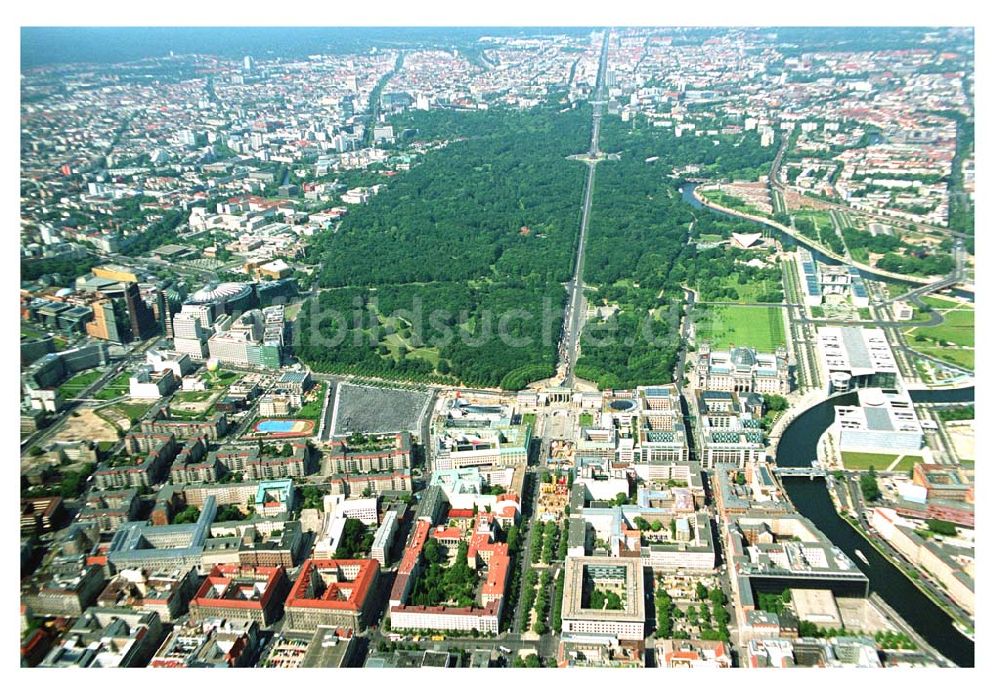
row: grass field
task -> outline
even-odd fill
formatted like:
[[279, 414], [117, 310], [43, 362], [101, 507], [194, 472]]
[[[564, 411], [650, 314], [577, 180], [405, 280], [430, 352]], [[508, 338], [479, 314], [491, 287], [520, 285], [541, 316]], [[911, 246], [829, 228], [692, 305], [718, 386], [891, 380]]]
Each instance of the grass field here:
[[[975, 350], [973, 349], [975, 340], [974, 310], [970, 308], [951, 308], [956, 304], [940, 299], [928, 298], [926, 303], [940, 310], [944, 320], [943, 324], [933, 327], [912, 328], [903, 333], [910, 347], [924, 354], [972, 371], [975, 366]], [[940, 340], [954, 344], [961, 348], [940, 345]]]
[[399, 319], [384, 319], [382, 323], [394, 326], [399, 331], [386, 335], [380, 343], [389, 349], [389, 357], [397, 361], [401, 359], [411, 359], [427, 361], [436, 369], [440, 361], [440, 351], [437, 347], [427, 346], [414, 347], [407, 338], [403, 337], [401, 331], [405, 326]]
[[804, 224], [806, 219], [816, 224], [819, 230], [833, 228], [833, 222], [828, 211], [814, 210], [809, 211], [800, 209], [794, 212], [796, 227], [800, 229], [804, 227], [811, 230], [810, 226]]
[[709, 341], [714, 349], [726, 348], [730, 345], [747, 346], [763, 351], [770, 352], [777, 346], [785, 344], [784, 318], [782, 309], [775, 307], [747, 306], [709, 306], [704, 309], [704, 316], [697, 321], [696, 332], [698, 342], [705, 340]]
[[975, 350], [971, 349], [963, 349], [940, 347], [928, 347], [916, 342], [913, 348], [926, 355], [968, 370], [975, 370]]
[[705, 198], [724, 207], [748, 214], [762, 215], [764, 213], [750, 205], [740, 198], [729, 194], [721, 190], [705, 190], [701, 192]]
[[173, 397], [172, 402], [181, 403], [203, 402], [208, 400], [219, 392], [216, 390], [206, 390], [202, 391], [191, 391], [187, 392], [181, 391], [176, 393]]
[[123, 416], [127, 418], [132, 422], [139, 420], [150, 410], [154, 403], [153, 401], [129, 400], [110, 405], [104, 406], [95, 411], [104, 419], [113, 423]]
[[326, 391], [329, 383], [321, 382], [314, 388], [315, 391], [314, 398], [302, 406], [296, 414], [297, 418], [308, 419], [315, 421], [318, 426], [318, 421], [326, 396]]
[[213, 372], [208, 372], [206, 378], [207, 383], [209, 387], [216, 386], [228, 386], [237, 381], [241, 377], [241, 373], [220, 370]]
[[955, 300], [934, 296], [926, 296], [922, 299], [929, 307], [940, 309], [961, 308], [966, 306]]
[[[877, 471], [885, 471], [897, 459], [898, 455], [890, 454], [864, 453], [856, 452], [842, 452], [841, 456], [845, 469], [866, 471], [872, 466]], [[914, 464], [922, 461], [923, 457], [910, 455], [903, 457], [893, 469], [894, 472], [911, 472]]]
[[100, 370], [90, 370], [75, 374], [64, 383], [57, 388], [63, 399], [69, 399], [77, 397], [81, 392], [100, 378], [102, 374]]
[[116, 408], [120, 410], [132, 420], [137, 420], [141, 418], [151, 409], [153, 402], [130, 401], [117, 404]]
[[126, 371], [117, 376], [108, 384], [95, 394], [95, 398], [102, 400], [110, 400], [124, 395], [129, 392], [129, 384], [130, 374]]
[[740, 284], [738, 280], [735, 276], [723, 278], [722, 282], [723, 286], [735, 288], [739, 296], [738, 302], [743, 303], [754, 303], [758, 302], [758, 296], [765, 293], [783, 289], [781, 281], [770, 281], [764, 280]]
[[[907, 332], [908, 337], [924, 336], [929, 340], [935, 342], [939, 340], [944, 340], [960, 346], [974, 346], [974, 311], [969, 309], [956, 309], [941, 312], [945, 320], [940, 326], [915, 328]], [[913, 342], [914, 346], [919, 346], [920, 342]]]

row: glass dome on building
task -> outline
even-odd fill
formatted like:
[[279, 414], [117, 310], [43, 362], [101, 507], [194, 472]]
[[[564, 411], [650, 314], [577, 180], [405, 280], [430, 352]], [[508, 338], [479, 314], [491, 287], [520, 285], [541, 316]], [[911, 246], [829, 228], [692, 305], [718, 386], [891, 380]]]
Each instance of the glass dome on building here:
[[740, 370], [747, 370], [752, 369], [756, 362], [756, 356], [754, 351], [747, 347], [736, 347], [730, 351], [730, 359], [734, 367]]

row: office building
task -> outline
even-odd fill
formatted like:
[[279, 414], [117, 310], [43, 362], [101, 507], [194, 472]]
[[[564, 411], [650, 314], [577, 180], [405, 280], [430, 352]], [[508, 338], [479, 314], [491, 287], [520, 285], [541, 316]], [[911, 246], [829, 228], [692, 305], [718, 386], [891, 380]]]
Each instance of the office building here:
[[185, 570], [177, 570], [167, 573], [153, 573], [143, 570], [123, 570], [114, 576], [98, 597], [96, 604], [101, 607], [116, 607], [147, 611], [154, 611], [159, 615], [161, 622], [171, 623], [187, 612], [189, 601], [196, 591], [201, 580], [195, 568]]
[[76, 620], [59, 643], [46, 656], [39, 666], [46, 668], [126, 668], [145, 666], [154, 653], [163, 636], [163, 628], [157, 613], [149, 611], [136, 611], [126, 608], [105, 608], [91, 607]]
[[282, 602], [288, 587], [284, 569], [280, 567], [259, 567], [230, 564], [214, 565], [191, 601], [189, 607], [192, 620], [199, 621], [215, 618], [242, 621], [253, 621], [265, 628], [281, 616]]
[[260, 629], [255, 621], [247, 621], [213, 619], [206, 622], [176, 627], [168, 635], [149, 663], [149, 668], [235, 668], [252, 666], [256, 658], [260, 639]]
[[133, 399], [141, 399], [158, 400], [173, 391], [181, 381], [174, 375], [174, 371], [168, 368], [160, 371], [154, 371], [152, 366], [148, 364], [142, 364], [136, 371], [129, 381], [129, 396]]
[[834, 265], [818, 262], [810, 249], [803, 247], [797, 251], [799, 284], [803, 289], [804, 302], [808, 306], [819, 306], [826, 302], [839, 303], [849, 303], [858, 308], [867, 308], [869, 304], [869, 296], [861, 276], [856, 268], [838, 264]]
[[859, 406], [836, 406], [835, 411], [835, 432], [840, 450], [844, 452], [864, 452], [894, 454], [908, 454], [919, 453], [923, 445], [923, 431], [910, 398], [905, 392], [896, 393], [884, 391], [877, 388], [866, 388], [858, 391]]
[[181, 312], [173, 316], [173, 326], [174, 346], [176, 351], [185, 354], [194, 359], [204, 359], [208, 354], [207, 342], [210, 332], [208, 328], [211, 322], [205, 319], [206, 316], [198, 312], [188, 310], [189, 306], [184, 306]]
[[309, 559], [302, 567], [285, 604], [287, 630], [313, 632], [318, 626], [347, 627], [357, 631], [365, 628], [375, 593], [379, 569], [378, 562], [370, 559], [348, 560], [319, 560]]
[[385, 514], [381, 523], [375, 534], [371, 548], [370, 557], [374, 560], [378, 561], [379, 565], [384, 567], [388, 565], [388, 558], [391, 554], [392, 549], [395, 537], [399, 526], [397, 514], [395, 510], [388, 510]]
[[129, 318], [131, 333], [136, 342], [150, 338], [158, 332], [159, 326], [152, 309], [143, 301], [138, 285], [134, 282], [125, 283], [124, 297]]
[[766, 457], [764, 432], [759, 414], [763, 408], [763, 399], [756, 392], [710, 391], [695, 390], [697, 414], [694, 418], [695, 438], [702, 466], [711, 470], [719, 462], [738, 464], [753, 462], [764, 462]]
[[[566, 635], [603, 635], [616, 637], [620, 640], [642, 640], [644, 635], [645, 615], [645, 594], [642, 563], [638, 557], [622, 558], [592, 556], [582, 557], [567, 556], [565, 564], [565, 576], [562, 605], [562, 632]], [[615, 603], [615, 608], [604, 608], [611, 602]]]
[[817, 328], [816, 351], [828, 392], [844, 392], [856, 388], [879, 388], [895, 391], [903, 384], [889, 344], [883, 331], [879, 328], [821, 326]]

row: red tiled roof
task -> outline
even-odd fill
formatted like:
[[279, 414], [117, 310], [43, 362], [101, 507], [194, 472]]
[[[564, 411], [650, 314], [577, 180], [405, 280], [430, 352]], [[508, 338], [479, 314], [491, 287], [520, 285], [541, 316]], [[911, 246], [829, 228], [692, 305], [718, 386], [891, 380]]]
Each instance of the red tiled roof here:
[[[305, 562], [286, 602], [286, 608], [318, 608], [323, 609], [361, 611], [368, 593], [372, 587], [379, 573], [379, 563], [372, 559], [340, 560], [328, 560], [310, 559]], [[340, 570], [354, 566], [358, 567], [358, 572], [353, 580], [332, 581], [325, 585], [323, 594], [319, 597], [311, 593], [313, 582], [312, 576], [314, 571]]]

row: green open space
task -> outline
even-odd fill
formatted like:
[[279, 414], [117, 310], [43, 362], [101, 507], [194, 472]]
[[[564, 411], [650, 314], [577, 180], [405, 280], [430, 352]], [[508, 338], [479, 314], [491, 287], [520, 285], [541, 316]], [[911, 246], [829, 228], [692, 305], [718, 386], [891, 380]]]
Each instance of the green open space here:
[[[555, 101], [521, 113], [500, 109], [483, 113], [409, 112], [392, 121], [399, 129], [415, 128], [423, 139], [450, 141], [421, 155], [419, 166], [388, 181], [375, 198], [350, 210], [337, 230], [318, 234], [311, 242], [307, 260], [323, 262], [315, 277], [324, 290], [315, 302], [306, 302], [295, 320], [305, 342], [296, 346], [296, 355], [316, 370], [407, 380], [501, 387], [512, 390], [555, 373], [558, 321], [567, 295], [563, 284], [571, 276], [586, 166], [566, 157], [586, 150], [591, 122], [589, 108], [561, 109]], [[334, 313], [350, 318], [357, 307], [356, 298], [366, 312], [365, 324], [342, 323]], [[541, 323], [548, 314], [556, 316], [556, 324], [546, 331]]]
[[723, 349], [730, 345], [751, 347], [764, 352], [772, 352], [778, 346], [785, 344], [784, 318], [782, 309], [777, 307], [749, 306], [699, 306], [696, 315], [696, 336], [698, 342], [707, 341], [711, 343], [713, 349]]
[[740, 198], [727, 193], [722, 190], [701, 190], [701, 194], [707, 199], [715, 203], [732, 210], [752, 215], [763, 216], [763, 212], [748, 204]]
[[22, 322], [20, 326], [20, 334], [22, 338], [37, 339], [45, 337], [47, 333], [43, 330], [33, 325], [27, 324]]
[[84, 390], [99, 379], [104, 374], [99, 370], [89, 370], [75, 374], [57, 388], [60, 395], [64, 400], [75, 398]]
[[178, 392], [172, 397], [171, 403], [190, 403], [203, 402], [207, 401], [218, 394], [219, 390], [210, 390], [206, 389], [201, 391], [184, 391]]
[[[761, 148], [758, 139], [741, 134], [704, 138], [678, 138], [642, 115], [625, 124], [617, 118], [605, 118], [601, 131], [601, 150], [616, 153], [616, 160], [599, 164], [596, 169], [584, 268], [590, 305], [617, 305], [620, 311], [611, 319], [591, 318], [585, 325], [575, 375], [602, 388], [628, 388], [639, 384], [673, 382], [677, 356], [682, 352], [680, 322], [684, 286], [696, 291], [700, 301], [773, 301], [781, 299], [781, 271], [774, 267], [758, 268], [745, 264], [755, 257], [766, 259], [767, 255], [738, 250], [727, 245], [704, 246], [737, 233], [761, 232], [761, 225], [688, 204], [678, 189], [676, 167], [688, 165], [698, 170], [698, 177], [719, 180], [755, 180], [769, 168], [779, 145]], [[706, 111], [706, 128], [716, 124]], [[768, 281], [767, 293], [758, 282]]]
[[741, 303], [780, 303], [784, 301], [783, 286], [780, 276], [776, 271], [776, 276], [749, 280], [749, 281], [738, 275], [731, 275], [721, 280], [713, 282], [716, 287], [731, 288], [738, 294], [736, 300]]
[[127, 372], [122, 372], [96, 393], [95, 398], [101, 400], [110, 400], [128, 394], [130, 374]]
[[931, 347], [918, 343], [911, 346], [915, 349], [929, 356], [945, 362], [950, 363], [967, 370], [974, 370], [975, 366], [975, 350], [971, 349], [963, 349], [943, 347]]
[[974, 311], [970, 309], [953, 309], [941, 311], [944, 320], [942, 324], [932, 327], [926, 327], [912, 328], [907, 331], [907, 337], [913, 346], [919, 348], [923, 341], [938, 343], [941, 339], [959, 346], [969, 347], [974, 345]]
[[211, 387], [227, 387], [241, 378], [241, 374], [237, 372], [220, 370], [215, 371], [208, 371], [206, 375], [206, 382]]
[[975, 366], [975, 351], [973, 347], [975, 339], [974, 310], [970, 308], [948, 308], [941, 299], [926, 299], [928, 304], [940, 310], [944, 320], [942, 324], [936, 326], [912, 328], [903, 332], [908, 345], [915, 350], [932, 357], [968, 370], [973, 370]]
[[933, 308], [940, 309], [963, 308], [967, 307], [971, 309], [972, 308], [971, 304], [964, 304], [956, 300], [936, 295], [938, 296], [924, 296], [923, 301], [929, 306]]
[[[900, 455], [890, 454], [853, 452], [841, 451], [841, 456], [845, 469], [867, 471], [871, 466], [877, 471], [885, 471]], [[898, 465], [894, 467], [893, 471], [911, 471], [914, 464], [924, 461], [922, 457], [913, 455], [903, 456]]]
[[326, 395], [326, 391], [329, 386], [327, 382], [321, 382], [312, 389], [310, 394], [314, 398], [304, 404], [296, 414], [296, 418], [313, 420], [318, 422]]

